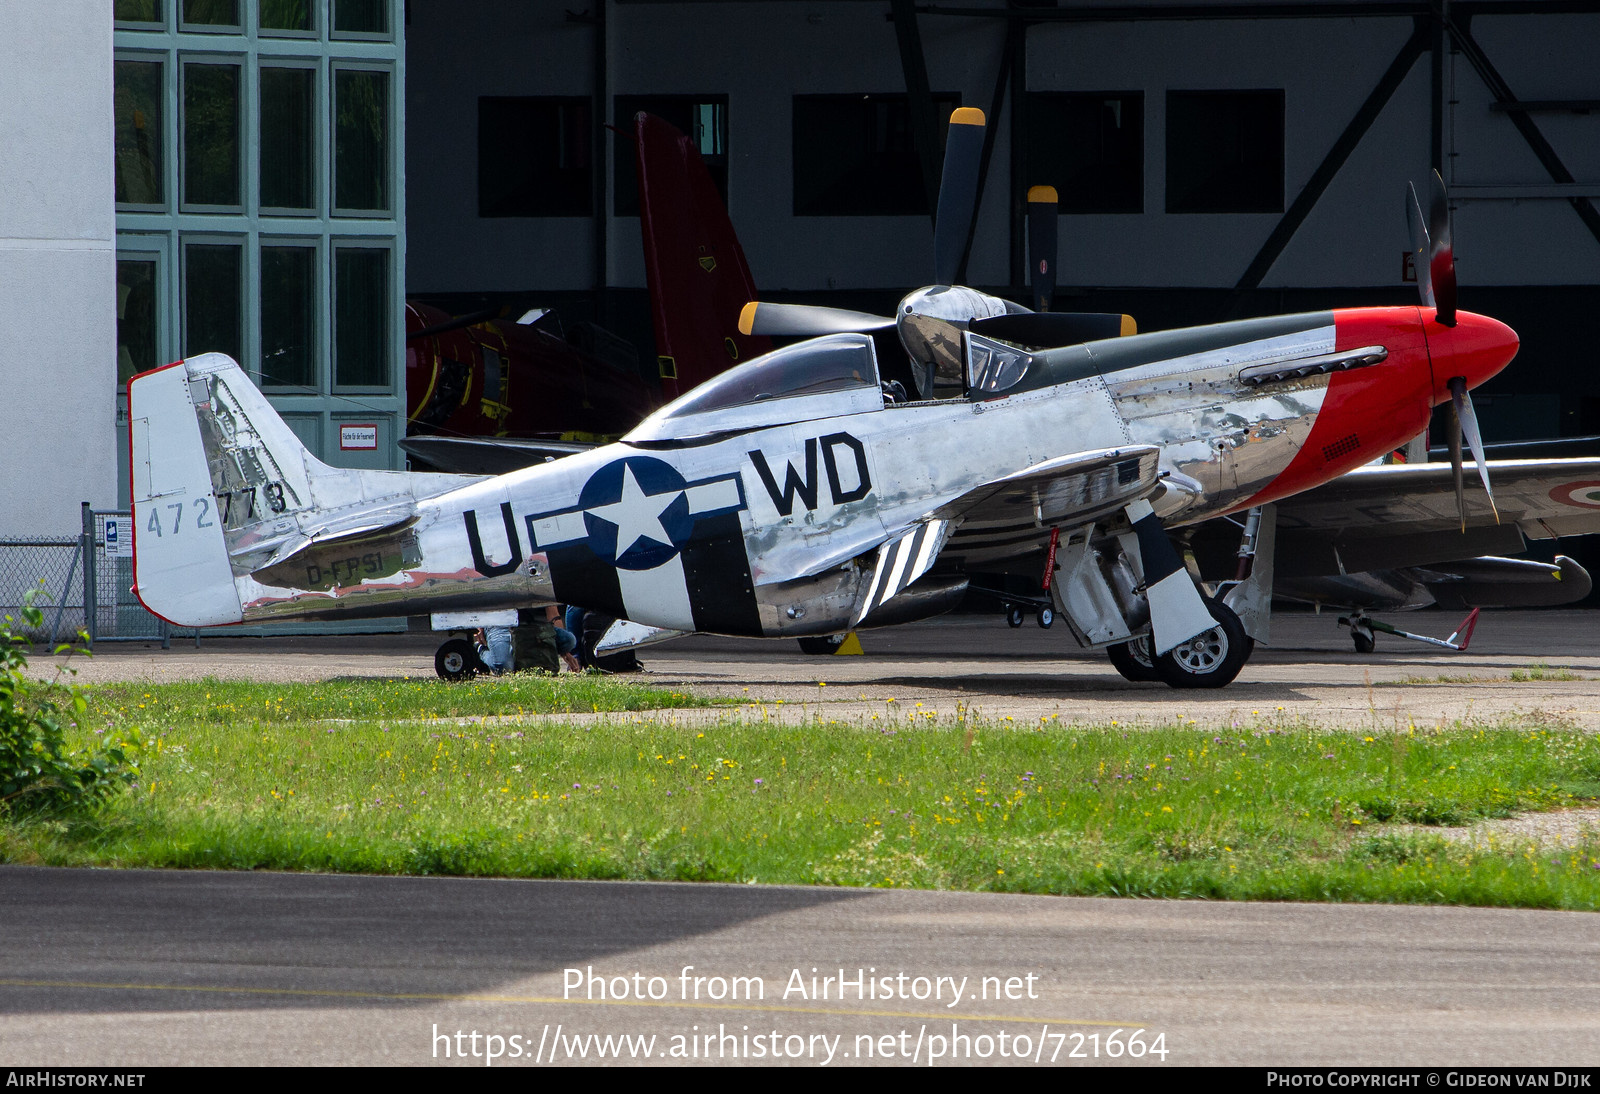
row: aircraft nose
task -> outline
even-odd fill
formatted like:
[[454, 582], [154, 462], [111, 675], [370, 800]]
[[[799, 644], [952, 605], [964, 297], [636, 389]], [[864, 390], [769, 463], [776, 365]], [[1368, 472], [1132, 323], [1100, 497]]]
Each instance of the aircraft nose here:
[[1449, 401], [1448, 381], [1457, 375], [1465, 378], [1468, 389], [1474, 388], [1496, 375], [1515, 357], [1520, 344], [1518, 336], [1509, 326], [1493, 318], [1469, 312], [1458, 312], [1455, 327], [1446, 327], [1429, 318], [1425, 326], [1434, 381], [1434, 405]]

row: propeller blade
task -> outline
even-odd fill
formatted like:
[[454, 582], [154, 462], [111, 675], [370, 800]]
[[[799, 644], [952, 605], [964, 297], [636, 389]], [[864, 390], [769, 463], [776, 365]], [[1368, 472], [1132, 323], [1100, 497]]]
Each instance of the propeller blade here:
[[1049, 186], [1030, 187], [1027, 194], [1028, 250], [1035, 312], [1050, 312], [1056, 282], [1055, 264], [1057, 259], [1058, 197], [1056, 190]]
[[1462, 453], [1462, 421], [1461, 417], [1462, 397], [1457, 394], [1452, 382], [1452, 400], [1449, 406], [1448, 445], [1453, 477], [1454, 490], [1457, 502], [1461, 525], [1461, 531], [1465, 533], [1467, 516], [1464, 492], [1464, 479]]
[[1434, 170], [1432, 184], [1428, 232], [1430, 243], [1429, 261], [1431, 285], [1436, 303], [1438, 320], [1442, 325], [1454, 327], [1456, 321], [1457, 289], [1447, 194], [1441, 176]]
[[935, 223], [935, 281], [942, 285], [953, 284], [961, 266], [976, 209], [978, 176], [986, 121], [982, 109], [963, 107], [954, 111], [950, 117]]
[[1430, 271], [1430, 256], [1431, 250], [1428, 232], [1414, 185], [1408, 182], [1408, 197], [1406, 203], [1406, 214], [1411, 243], [1414, 269], [1422, 305], [1431, 309], [1437, 309]]
[[970, 320], [967, 329], [978, 334], [1031, 347], [1052, 348], [1117, 337], [1137, 332], [1132, 316], [1112, 313], [1037, 312], [1013, 314]]
[[894, 327], [894, 318], [816, 305], [780, 304], [751, 301], [745, 305], [740, 314], [738, 330], [745, 335], [813, 337], [841, 333], [864, 333]]
[[1450, 378], [1448, 385], [1452, 395], [1452, 402], [1470, 450], [1474, 456], [1480, 479], [1487, 495], [1497, 524], [1500, 520], [1490, 485], [1485, 452], [1472, 401], [1466, 386], [1465, 377]]

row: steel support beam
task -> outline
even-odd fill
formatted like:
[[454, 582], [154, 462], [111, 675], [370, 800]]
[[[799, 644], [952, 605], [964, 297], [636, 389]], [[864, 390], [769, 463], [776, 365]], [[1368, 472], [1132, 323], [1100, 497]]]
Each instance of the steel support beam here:
[[[1458, 47], [1498, 101], [1551, 177], [1558, 184], [1573, 184], [1577, 181], [1567, 169], [1526, 109], [1519, 109], [1516, 97], [1471, 33], [1468, 18], [1447, 19], [1447, 28]], [[1590, 198], [1574, 196], [1567, 199], [1574, 210], [1596, 240], [1600, 243], [1600, 216]]]
[[[1176, 3], [1143, 5], [1028, 9], [1023, 17], [1030, 23], [1067, 22], [1101, 23], [1119, 22], [1299, 19], [1396, 18], [1430, 16], [1435, 5], [1431, 0], [1354, 0], [1345, 4], [1334, 0], [1315, 0], [1305, 3]], [[1455, 0], [1454, 10], [1467, 15], [1600, 14], [1600, 0]], [[1011, 14], [1005, 9], [922, 4], [916, 8], [920, 13], [952, 16], [1002, 18]]]
[[1372, 91], [1279, 222], [1237, 283], [1229, 307], [1230, 313], [1244, 294], [1256, 289], [1360, 141], [1430, 43], [1431, 20], [1418, 16], [1412, 33]]
[[1011, 109], [1009, 131], [1010, 146], [1009, 211], [1009, 282], [1013, 295], [1025, 294], [1027, 285], [1026, 266], [1026, 193], [1028, 182], [1026, 113], [1027, 91], [1027, 24], [1020, 12], [1013, 12], [1014, 17], [1009, 26], [1011, 39], [1010, 92]]
[[910, 0], [891, 0], [891, 8], [908, 97], [912, 137], [921, 172], [930, 218], [935, 220], [937, 213], [937, 200], [940, 186], [939, 121], [936, 117], [914, 3]]
[[608, 242], [609, 210], [606, 205], [607, 183], [607, 154], [610, 144], [607, 120], [609, 114], [607, 0], [595, 0], [593, 7], [593, 95], [591, 149], [593, 224], [592, 234], [595, 296], [595, 323], [604, 325], [607, 318], [607, 298], [609, 281]]

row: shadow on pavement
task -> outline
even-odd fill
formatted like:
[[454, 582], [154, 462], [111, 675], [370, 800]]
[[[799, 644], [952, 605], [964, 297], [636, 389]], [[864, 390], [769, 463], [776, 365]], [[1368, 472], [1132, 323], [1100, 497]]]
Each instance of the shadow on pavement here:
[[277, 873], [87, 870], [0, 866], [0, 939], [8, 955], [0, 975], [0, 1015], [412, 1004], [421, 1000], [383, 996], [494, 995], [503, 985], [530, 975], [586, 965], [601, 957], [719, 930], [752, 919], [869, 895], [857, 891], [723, 885], [378, 877]]

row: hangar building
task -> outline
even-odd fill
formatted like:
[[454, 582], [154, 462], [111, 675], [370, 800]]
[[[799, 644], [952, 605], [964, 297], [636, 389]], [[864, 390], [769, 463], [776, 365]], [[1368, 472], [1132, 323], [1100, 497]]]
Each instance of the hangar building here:
[[879, 309], [931, 276], [928, 179], [950, 108], [984, 108], [992, 135], [967, 282], [1021, 295], [1027, 268], [1021, 206], [1027, 187], [1048, 182], [1061, 192], [1058, 308], [1129, 311], [1145, 329], [1354, 302], [1409, 303], [1403, 187], [1438, 166], [1452, 189], [1462, 306], [1503, 317], [1523, 334], [1522, 357], [1476, 399], [1489, 441], [1600, 435], [1600, 361], [1584, 320], [1600, 298], [1600, 89], [1591, 60], [1600, 36], [1600, 0], [577, 0], [0, 0], [0, 367], [8, 411], [0, 501], [0, 537], [77, 533], [80, 501], [108, 509], [126, 500], [125, 377], [188, 353], [222, 348], [243, 362], [311, 449], [332, 463], [403, 466], [404, 300], [418, 296], [457, 310], [501, 297], [548, 301], [617, 331], [653, 369], [630, 145], [609, 129], [648, 109], [692, 130], [721, 186], [763, 295]]

